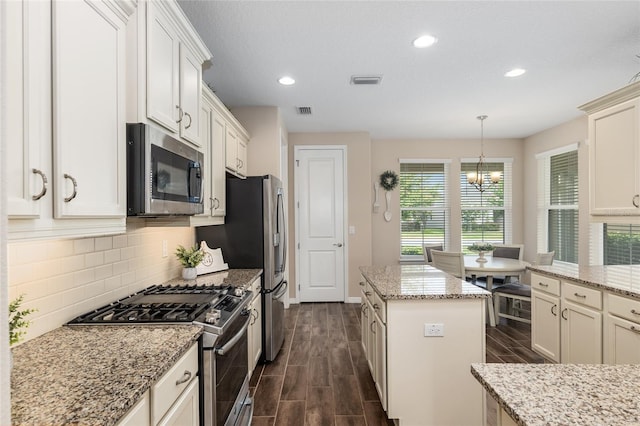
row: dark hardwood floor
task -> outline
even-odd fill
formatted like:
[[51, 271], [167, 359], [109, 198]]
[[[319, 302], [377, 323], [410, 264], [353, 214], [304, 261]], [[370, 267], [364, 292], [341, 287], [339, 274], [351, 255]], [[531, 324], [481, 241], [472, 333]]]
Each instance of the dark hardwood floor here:
[[[285, 313], [285, 343], [274, 363], [257, 366], [250, 381], [251, 393], [254, 398], [254, 414], [252, 425], [298, 425], [319, 426], [330, 425], [372, 426], [392, 425], [382, 408], [360, 343], [360, 305], [337, 303], [305, 303], [291, 306]], [[530, 350], [530, 325], [503, 319], [495, 328], [487, 327], [486, 362], [509, 363], [540, 363], [546, 360]]]

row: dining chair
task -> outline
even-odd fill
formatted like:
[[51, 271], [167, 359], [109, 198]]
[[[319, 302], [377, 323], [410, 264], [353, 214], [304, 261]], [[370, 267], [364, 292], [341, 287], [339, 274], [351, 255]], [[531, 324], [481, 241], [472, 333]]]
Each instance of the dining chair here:
[[[501, 317], [531, 324], [530, 319], [515, 315], [526, 310], [522, 307], [522, 301], [531, 303], [531, 286], [517, 282], [513, 282], [497, 287], [493, 290], [494, 310], [496, 317], [496, 323], [498, 323]], [[555, 251], [543, 253], [537, 253], [535, 265], [552, 265]], [[501, 298], [505, 298], [505, 312], [500, 311]]]
[[433, 262], [432, 256], [431, 254], [431, 250], [437, 250], [442, 251], [444, 250], [443, 245], [444, 244], [424, 244], [423, 247], [423, 253], [425, 260], [426, 264], [432, 264]]
[[[524, 245], [520, 244], [495, 244], [492, 254], [493, 258], [507, 258], [512, 259], [523, 260]], [[507, 284], [513, 276], [494, 276], [493, 281], [494, 285]], [[520, 274], [517, 277], [518, 282], [520, 279]]]
[[[461, 252], [450, 252], [434, 249], [430, 250], [433, 262], [433, 266], [438, 269], [450, 274], [463, 280], [467, 281], [464, 263], [464, 254]], [[494, 305], [491, 298], [487, 298], [487, 308], [491, 326], [493, 326], [494, 310]], [[475, 280], [470, 282], [475, 285]]]

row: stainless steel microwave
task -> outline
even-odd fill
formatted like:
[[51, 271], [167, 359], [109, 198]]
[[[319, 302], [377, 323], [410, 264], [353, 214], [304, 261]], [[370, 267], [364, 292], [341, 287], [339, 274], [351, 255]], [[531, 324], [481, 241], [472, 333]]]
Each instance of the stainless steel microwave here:
[[195, 215], [203, 212], [203, 163], [204, 155], [200, 152], [160, 130], [147, 124], [135, 123], [127, 125], [127, 216], [146, 216]]

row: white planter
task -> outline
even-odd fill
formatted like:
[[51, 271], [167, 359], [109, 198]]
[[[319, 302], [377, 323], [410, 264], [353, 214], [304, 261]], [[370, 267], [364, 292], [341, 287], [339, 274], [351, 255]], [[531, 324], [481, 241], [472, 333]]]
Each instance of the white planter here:
[[191, 268], [183, 268], [182, 273], [182, 278], [186, 280], [191, 280], [196, 279], [197, 275], [197, 271], [195, 267]]

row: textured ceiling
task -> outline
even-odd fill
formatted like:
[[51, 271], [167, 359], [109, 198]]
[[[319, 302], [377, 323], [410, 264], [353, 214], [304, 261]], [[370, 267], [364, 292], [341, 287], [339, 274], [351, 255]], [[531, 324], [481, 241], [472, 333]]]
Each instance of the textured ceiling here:
[[[228, 107], [249, 106], [279, 106], [289, 132], [322, 132], [367, 131], [374, 138], [473, 138], [479, 135], [478, 115], [486, 113], [485, 138], [518, 138], [527, 136], [582, 115], [577, 106], [626, 85], [640, 68], [640, 1], [354, 1], [178, 1], [213, 55], [212, 66], [205, 70], [204, 79]], [[349, 77], [356, 75], [383, 75], [380, 86], [352, 86]], [[411, 43], [413, 39], [424, 33], [434, 34], [439, 41], [429, 49], [415, 49]], [[527, 74], [510, 80], [502, 74], [515, 67], [527, 68]], [[294, 86], [281, 86], [276, 80], [286, 73], [297, 80]], [[313, 115], [300, 117], [295, 110], [299, 106], [311, 106]]]

